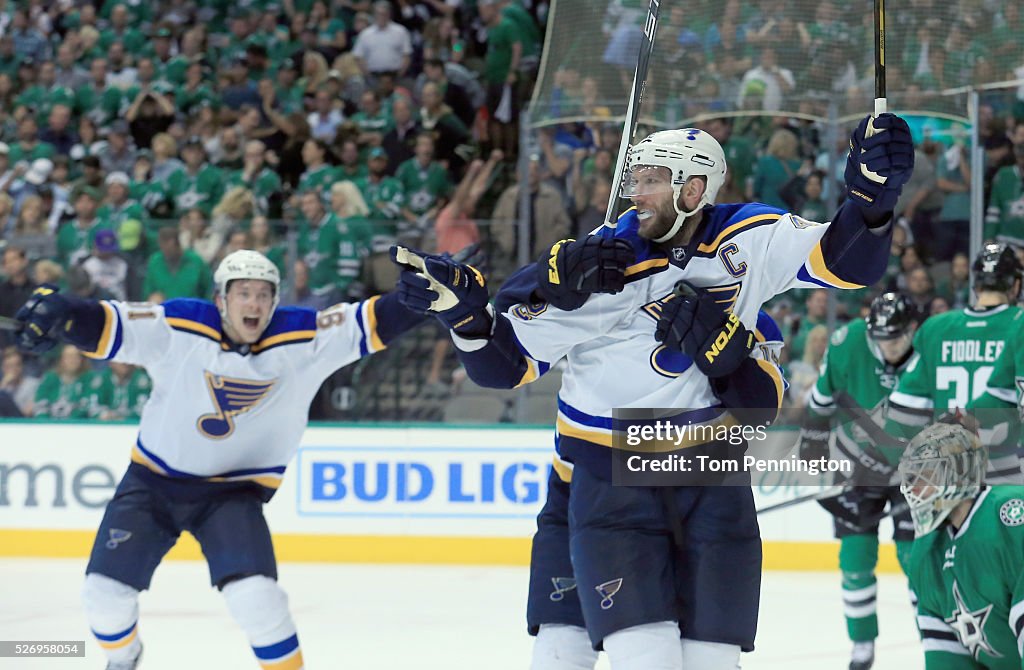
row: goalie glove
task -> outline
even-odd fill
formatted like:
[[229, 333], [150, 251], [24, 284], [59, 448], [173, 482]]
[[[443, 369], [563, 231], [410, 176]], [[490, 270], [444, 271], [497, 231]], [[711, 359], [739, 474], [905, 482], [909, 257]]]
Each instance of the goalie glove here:
[[416, 312], [433, 314], [458, 335], [469, 338], [484, 337], [491, 333], [492, 318], [487, 309], [489, 298], [484, 277], [475, 267], [462, 264], [444, 256], [430, 255], [394, 245], [391, 249], [392, 260], [402, 268], [397, 290], [399, 301], [409, 309]]
[[681, 281], [676, 284], [676, 294], [665, 302], [655, 333], [655, 338], [666, 346], [686, 354], [692, 359], [700, 371], [710, 378], [724, 377], [733, 373], [751, 353], [754, 345], [754, 334], [743, 325], [734, 313], [725, 311], [710, 293]]
[[541, 255], [536, 264], [537, 293], [543, 300], [564, 311], [570, 311], [580, 308], [592, 293], [616, 293], [624, 289], [626, 268], [635, 261], [635, 253], [628, 241], [618, 238], [607, 238], [593, 235], [579, 240], [567, 239], [556, 242], [548, 251]]

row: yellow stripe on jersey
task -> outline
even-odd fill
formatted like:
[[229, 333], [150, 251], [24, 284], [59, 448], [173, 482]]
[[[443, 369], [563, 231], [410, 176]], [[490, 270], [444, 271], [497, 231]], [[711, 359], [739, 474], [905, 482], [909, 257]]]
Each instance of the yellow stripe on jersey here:
[[114, 641], [105, 641], [97, 638], [97, 641], [103, 649], [113, 650], [122, 648], [128, 645], [137, 637], [138, 629], [137, 624], [132, 630], [130, 634], [120, 640]]
[[784, 395], [784, 385], [782, 377], [777, 366], [768, 361], [761, 359], [755, 359], [757, 363], [774, 381], [777, 395], [777, 408], [781, 408]]
[[380, 296], [374, 296], [365, 301], [366, 317], [365, 321], [366, 327], [366, 336], [370, 344], [369, 348], [371, 352], [375, 352], [383, 350], [387, 347], [380, 338], [377, 328], [377, 318], [375, 312], [375, 305]]
[[528, 357], [523, 357], [527, 364], [527, 368], [522, 377], [516, 385], [515, 388], [531, 383], [539, 378], [539, 367], [536, 361]]
[[817, 278], [829, 284], [838, 288], [849, 289], [854, 289], [863, 288], [863, 285], [849, 282], [843, 280], [836, 275], [826, 266], [820, 240], [811, 252], [808, 260], [812, 271]]
[[560, 435], [572, 437], [603, 446], [610, 447], [614, 446], [611, 433], [604, 433], [596, 431], [587, 430], [570, 424], [559, 416], [556, 420], [556, 429]]
[[136, 445], [132, 450], [131, 455], [131, 461], [145, 467], [158, 474], [166, 476], [167, 473], [161, 468], [150, 460]]
[[625, 271], [624, 276], [628, 277], [651, 269], [668, 266], [668, 258], [653, 258], [628, 267]]
[[170, 317], [165, 320], [171, 327], [192, 332], [206, 336], [217, 341], [221, 341], [221, 334], [209, 326], [200, 322], [178, 317]]
[[281, 343], [299, 341], [311, 341], [316, 335], [316, 330], [298, 330], [275, 335], [265, 339], [261, 340], [252, 346], [251, 351], [257, 353], [270, 347]]
[[553, 468], [560, 480], [566, 483], [571, 482], [573, 469], [570, 464], [562, 460], [556, 453], [553, 457]]
[[105, 320], [103, 330], [96, 349], [90, 352], [83, 352], [83, 355], [90, 358], [104, 358], [107, 356], [113, 335], [116, 329], [116, 322], [117, 316], [113, 307], [109, 305], [106, 301], [100, 301], [100, 304], [104, 311]]
[[301, 670], [304, 664], [301, 650], [296, 650], [295, 654], [283, 660], [277, 661], [259, 661], [263, 670]]
[[724, 229], [710, 244], [705, 243], [698, 246], [698, 252], [703, 253], [716, 253], [718, 248], [725, 239], [734, 234], [746, 228], [767, 220], [778, 220], [782, 215], [771, 213], [766, 214], [761, 214], [746, 218]]

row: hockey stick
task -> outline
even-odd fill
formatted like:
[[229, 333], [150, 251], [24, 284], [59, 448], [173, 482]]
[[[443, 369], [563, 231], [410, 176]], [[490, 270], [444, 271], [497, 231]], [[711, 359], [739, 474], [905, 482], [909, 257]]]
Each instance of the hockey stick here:
[[23, 325], [20, 321], [9, 317], [0, 316], [0, 330], [17, 332], [22, 329]]
[[[837, 405], [849, 415], [857, 426], [861, 428], [876, 445], [888, 448], [902, 449], [906, 447], [906, 443], [895, 437], [890, 435], [869, 416], [866, 410], [862, 407], [845, 391], [838, 391], [833, 396]], [[882, 455], [868, 452], [872, 457], [878, 459]]]
[[[884, 0], [874, 0], [874, 46], [875, 92], [873, 118], [887, 112], [887, 103], [885, 65], [885, 13]], [[867, 169], [865, 165], [861, 164], [861, 171], [864, 176], [872, 181], [881, 184], [887, 182], [885, 177]], [[865, 133], [865, 137], [870, 137], [879, 132], [869, 120]]]
[[614, 229], [618, 218], [616, 214], [627, 154], [636, 128], [638, 114], [646, 86], [647, 72], [652, 53], [660, 8], [660, 0], [649, 0], [648, 14], [645, 22], [642, 41], [629, 100], [626, 111], [610, 193], [606, 211], [605, 223]]
[[810, 501], [816, 501], [836, 497], [847, 491], [850, 487], [847, 485], [835, 485], [823, 489], [818, 492], [797, 497], [756, 510], [757, 515], [790, 507]]

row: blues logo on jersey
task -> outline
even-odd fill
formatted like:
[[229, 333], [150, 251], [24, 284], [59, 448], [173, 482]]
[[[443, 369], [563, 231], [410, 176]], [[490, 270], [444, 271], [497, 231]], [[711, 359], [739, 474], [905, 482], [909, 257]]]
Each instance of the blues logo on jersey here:
[[205, 372], [207, 387], [216, 411], [199, 417], [196, 428], [205, 436], [212, 439], [222, 439], [231, 435], [235, 428], [233, 417], [251, 410], [267, 395], [275, 384], [277, 380], [265, 381], [254, 381], [225, 377]]

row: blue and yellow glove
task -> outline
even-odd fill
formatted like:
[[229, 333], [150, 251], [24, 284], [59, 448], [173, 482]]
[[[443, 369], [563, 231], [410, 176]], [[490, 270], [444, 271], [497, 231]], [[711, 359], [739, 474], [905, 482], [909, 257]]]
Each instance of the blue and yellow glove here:
[[666, 346], [686, 354], [692, 359], [700, 371], [710, 378], [724, 377], [733, 373], [750, 354], [754, 346], [754, 334], [743, 325], [735, 314], [725, 311], [712, 294], [704, 289], [693, 287], [681, 281], [676, 286], [676, 295], [664, 303], [663, 311], [656, 328], [655, 338]]
[[433, 314], [459, 335], [467, 338], [484, 337], [490, 334], [493, 319], [487, 310], [489, 299], [485, 278], [474, 266], [459, 263], [449, 257], [426, 254], [399, 246], [392, 246], [391, 259], [403, 269], [396, 290], [400, 302], [414, 312]]
[[624, 289], [626, 269], [635, 261], [635, 253], [631, 245], [624, 239], [589, 236], [579, 240], [567, 239], [557, 242], [546, 252], [541, 255], [536, 264], [537, 292], [542, 299], [565, 312], [580, 308], [592, 293], [616, 293]]
[[865, 117], [851, 136], [845, 178], [848, 198], [863, 209], [878, 217], [892, 212], [904, 186], [912, 175], [915, 161], [913, 140], [907, 123], [902, 118], [886, 112], [876, 117]]
[[52, 349], [60, 342], [62, 334], [71, 327], [71, 306], [65, 297], [60, 294], [56, 285], [45, 284], [36, 288], [26, 303], [16, 313], [14, 318], [23, 324], [15, 337], [15, 343], [21, 350], [35, 354], [41, 354]]

